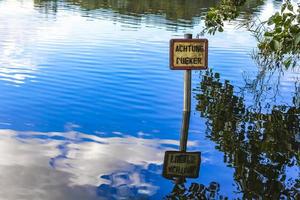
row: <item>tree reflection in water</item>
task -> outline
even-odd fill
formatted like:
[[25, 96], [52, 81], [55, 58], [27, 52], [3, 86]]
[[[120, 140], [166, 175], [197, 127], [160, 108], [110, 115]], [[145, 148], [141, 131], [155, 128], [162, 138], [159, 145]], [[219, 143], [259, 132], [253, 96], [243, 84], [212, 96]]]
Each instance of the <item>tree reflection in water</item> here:
[[243, 96], [234, 95], [234, 87], [226, 79], [223, 84], [220, 80], [220, 75], [211, 71], [206, 71], [200, 84], [196, 91], [196, 98], [198, 102], [196, 109], [200, 111], [201, 117], [207, 118], [207, 137], [216, 143], [216, 148], [224, 153], [224, 162], [235, 169], [234, 174], [234, 178], [237, 184], [237, 190], [240, 191], [245, 199], [272, 199], [289, 198], [296, 199], [300, 197], [299, 192], [300, 185], [299, 172], [299, 163], [300, 157], [299, 138], [300, 130], [299, 116], [300, 110], [299, 105], [295, 104], [296, 95], [294, 98], [294, 105], [290, 106], [284, 105], [275, 105], [268, 111], [262, 112], [262, 109], [253, 109], [249, 108], [245, 105]]
[[[91, 0], [87, 1], [77, 0], [64, 0], [68, 7], [69, 6], [78, 6], [81, 10], [85, 12], [85, 16], [93, 16], [93, 12], [88, 12], [93, 10], [100, 9], [111, 10], [121, 15], [127, 15], [136, 17], [131, 19], [132, 21], [137, 23], [140, 18], [146, 15], [153, 15], [162, 16], [168, 20], [185, 24], [189, 26], [193, 25], [194, 18], [197, 17], [202, 16], [207, 8], [217, 5], [217, 0], [204, 1], [206, 0], [148, 0]], [[51, 11], [55, 13], [57, 12], [59, 7], [66, 6], [61, 1], [53, 0], [34, 0], [35, 7], [40, 8], [40, 11], [47, 13]]]
[[203, 200], [222, 199], [228, 199], [228, 198], [219, 194], [220, 186], [220, 184], [216, 182], [211, 182], [206, 188], [206, 186], [202, 184], [192, 183], [189, 188], [190, 189], [186, 189], [184, 184], [175, 184], [173, 190], [170, 194], [165, 197], [165, 200], [175, 200], [179, 199], [190, 200]]

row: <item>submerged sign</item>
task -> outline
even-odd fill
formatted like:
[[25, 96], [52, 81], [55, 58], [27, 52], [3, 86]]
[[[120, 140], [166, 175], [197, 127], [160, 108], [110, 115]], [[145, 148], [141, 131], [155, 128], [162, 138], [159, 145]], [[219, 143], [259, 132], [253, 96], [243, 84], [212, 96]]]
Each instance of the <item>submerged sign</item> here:
[[206, 39], [174, 39], [170, 40], [170, 68], [175, 70], [178, 69], [193, 69], [198, 70], [203, 69], [207, 69], [208, 61], [208, 40]]
[[201, 152], [191, 152], [171, 151], [166, 151], [165, 153], [163, 171], [163, 176], [167, 178], [177, 177], [181, 177], [196, 178], [199, 176], [199, 171], [201, 159], [200, 156]]

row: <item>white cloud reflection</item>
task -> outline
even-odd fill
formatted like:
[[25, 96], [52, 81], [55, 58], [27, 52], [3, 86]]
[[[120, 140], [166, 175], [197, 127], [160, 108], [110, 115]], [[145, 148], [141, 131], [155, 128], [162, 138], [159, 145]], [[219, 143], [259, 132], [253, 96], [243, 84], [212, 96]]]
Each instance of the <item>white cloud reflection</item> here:
[[24, 83], [25, 79], [34, 77], [33, 72], [36, 71], [36, 64], [32, 58], [32, 54], [30, 52], [26, 51], [26, 47], [30, 44], [34, 42], [32, 37], [26, 37], [26, 33], [33, 31], [28, 25], [28, 23], [24, 23], [24, 18], [30, 18], [32, 12], [29, 8], [33, 6], [33, 2], [7, 1], [9, 2], [0, 2], [0, 32], [1, 36], [0, 41], [0, 79], [5, 81], [14, 85], [19, 85]]
[[6, 1], [0, 3], [0, 79], [10, 85], [19, 86], [23, 84], [28, 80], [34, 82], [38, 71], [45, 64], [49, 65], [48, 60], [48, 54], [51, 54], [51, 51], [56, 51], [60, 44], [60, 42], [72, 36], [72, 30], [73, 24], [81, 18], [77, 15], [64, 17], [63, 20], [57, 21], [56, 20], [48, 21], [45, 16], [41, 16], [34, 8], [33, 1]]
[[[150, 165], [158, 167], [150, 173], [160, 176], [161, 171], [159, 167], [162, 163], [165, 150], [176, 150], [168, 145], [178, 145], [178, 141], [173, 140], [151, 139], [138, 138], [130, 136], [101, 138], [94, 135], [89, 135], [77, 132], [50, 132], [46, 133], [38, 132], [18, 132], [11, 130], [0, 130], [0, 144], [1, 148], [0, 155], [0, 197], [7, 200], [26, 199], [93, 199], [102, 197], [107, 191], [107, 197], [112, 195], [128, 197], [128, 195], [151, 195], [155, 193], [158, 188], [150, 182], [146, 180], [141, 171], [149, 170]], [[190, 141], [189, 146], [194, 147], [199, 144]], [[104, 186], [113, 189], [111, 193], [106, 188], [102, 190]], [[132, 194], [131, 188], [135, 188], [135, 193]], [[97, 198], [96, 191], [99, 193]]]

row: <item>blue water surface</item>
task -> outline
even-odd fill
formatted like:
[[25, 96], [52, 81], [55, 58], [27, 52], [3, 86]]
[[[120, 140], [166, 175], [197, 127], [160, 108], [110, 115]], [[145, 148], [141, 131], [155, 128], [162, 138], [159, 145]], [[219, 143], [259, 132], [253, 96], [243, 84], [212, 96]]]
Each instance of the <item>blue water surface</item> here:
[[[180, 1], [174, 1], [169, 8], [162, 3], [154, 10], [147, 4], [140, 10], [130, 6], [131, 1], [34, 1], [2, 0], [0, 4], [0, 144], [0, 199], [131, 199], [161, 199], [172, 191], [173, 183], [161, 176], [164, 151], [178, 149], [183, 107], [183, 71], [170, 71], [169, 66], [169, 40], [173, 38], [182, 38], [185, 33], [192, 33], [195, 37], [203, 29], [203, 16], [209, 6], [213, 6], [217, 2], [195, 1], [194, 12], [189, 12], [190, 4], [184, 4]], [[256, 39], [242, 28], [237, 28], [234, 22], [226, 24], [225, 32], [210, 36], [205, 36], [209, 41], [209, 68], [220, 74], [222, 80], [230, 80], [236, 91], [245, 85], [244, 75], [255, 76], [258, 66], [251, 57], [251, 53], [256, 46]], [[231, 198], [240, 196], [233, 176], [234, 170], [223, 161], [223, 152], [216, 149], [213, 141], [206, 137], [207, 127], [206, 120], [196, 109], [197, 101], [193, 97], [192, 106], [188, 150], [203, 152], [199, 179], [188, 179], [187, 183], [198, 182], [206, 185], [215, 180], [221, 184], [220, 192]], [[290, 105], [294, 94], [295, 79], [299, 78], [299, 71], [285, 73], [280, 85], [281, 94], [275, 101]], [[262, 17], [273, 12], [276, 6], [270, 0], [252, 10], [253, 15]], [[193, 89], [197, 88], [201, 79], [201, 72], [193, 71]], [[249, 105], [253, 104], [251, 94], [245, 96], [245, 103]], [[300, 170], [292, 169], [291, 176], [297, 175]], [[177, 7], [185, 12], [181, 15]]]

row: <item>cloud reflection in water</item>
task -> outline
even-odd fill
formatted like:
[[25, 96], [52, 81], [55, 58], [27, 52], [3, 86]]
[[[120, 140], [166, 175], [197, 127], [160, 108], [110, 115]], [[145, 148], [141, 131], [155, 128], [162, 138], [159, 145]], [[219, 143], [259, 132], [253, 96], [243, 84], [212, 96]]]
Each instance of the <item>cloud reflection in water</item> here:
[[[159, 188], [153, 184], [153, 177], [157, 178], [161, 178], [161, 168], [164, 152], [168, 145], [168, 150], [173, 149], [169, 145], [177, 146], [179, 142], [174, 140], [144, 139], [130, 136], [101, 138], [94, 135], [88, 135], [81, 133], [72, 131], [63, 133], [59, 132], [51, 132], [47, 133], [35, 132], [19, 132], [11, 130], [0, 130], [0, 145], [2, 148], [0, 155], [0, 187], [5, 189], [0, 191], [0, 196], [8, 200], [13, 199], [99, 199], [130, 197], [142, 198], [153, 195]], [[198, 143], [192, 142], [188, 145], [195, 146]]]

